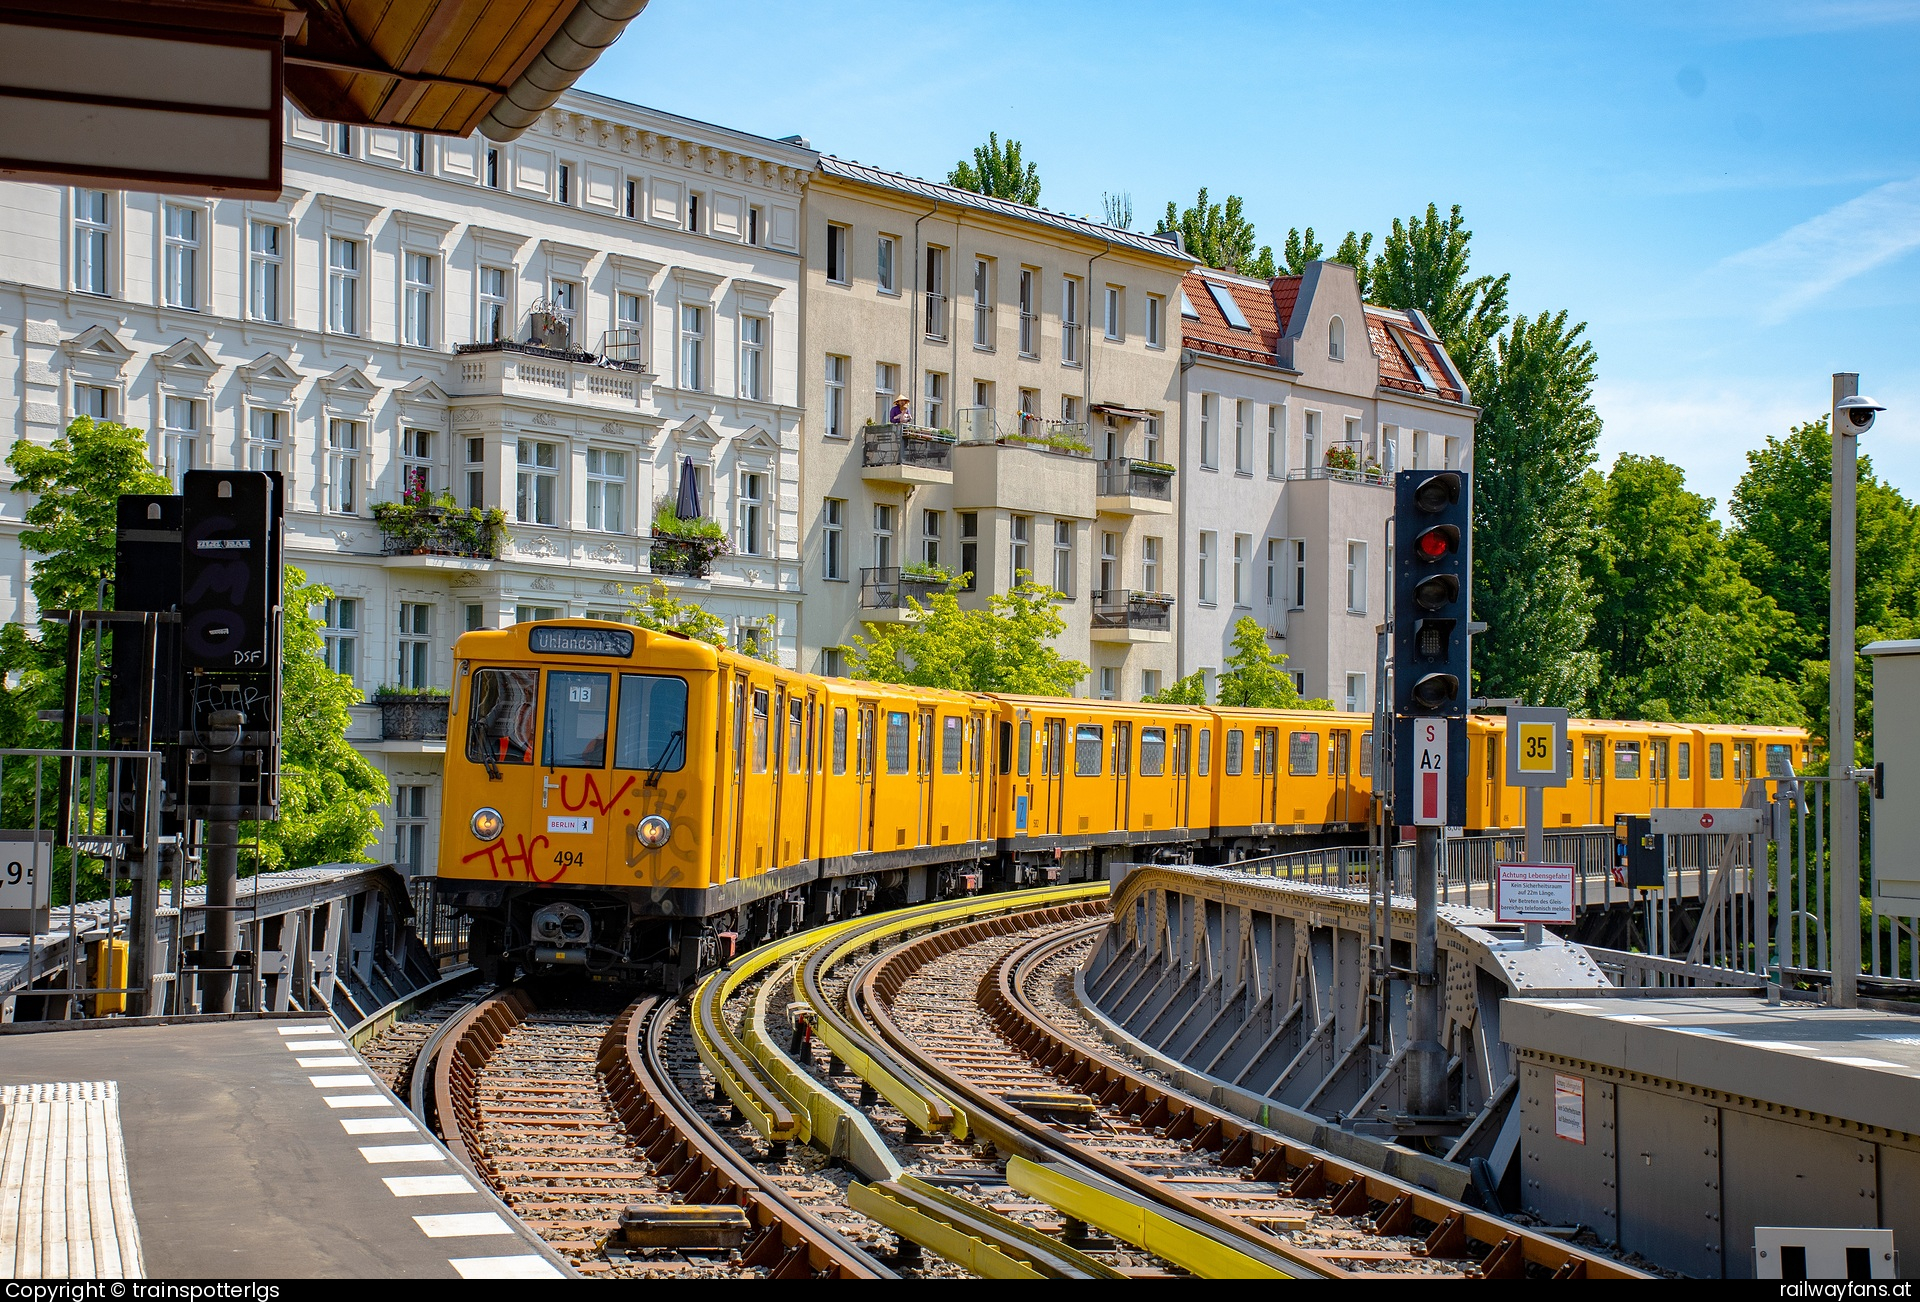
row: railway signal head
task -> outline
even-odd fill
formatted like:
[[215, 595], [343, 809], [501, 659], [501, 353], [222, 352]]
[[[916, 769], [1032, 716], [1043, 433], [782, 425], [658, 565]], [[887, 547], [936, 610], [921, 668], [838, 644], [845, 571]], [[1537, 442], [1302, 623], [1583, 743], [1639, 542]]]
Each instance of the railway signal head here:
[[1397, 475], [1393, 606], [1396, 715], [1464, 717], [1470, 681], [1468, 628], [1471, 578], [1471, 495], [1469, 474], [1458, 471], [1407, 471]]

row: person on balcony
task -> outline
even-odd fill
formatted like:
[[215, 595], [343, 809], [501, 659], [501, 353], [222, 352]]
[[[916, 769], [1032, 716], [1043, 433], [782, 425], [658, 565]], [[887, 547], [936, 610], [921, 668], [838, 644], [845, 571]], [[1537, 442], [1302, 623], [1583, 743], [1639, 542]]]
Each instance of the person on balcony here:
[[896, 397], [889, 410], [888, 417], [888, 423], [900, 427], [908, 426], [911, 422], [910, 402], [904, 397]]

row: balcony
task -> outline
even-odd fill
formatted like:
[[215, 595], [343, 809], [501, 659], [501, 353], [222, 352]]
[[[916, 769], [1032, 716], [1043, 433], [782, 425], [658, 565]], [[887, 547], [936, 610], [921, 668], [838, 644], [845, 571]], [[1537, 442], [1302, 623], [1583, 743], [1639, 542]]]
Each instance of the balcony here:
[[912, 602], [916, 601], [923, 607], [929, 606], [934, 595], [945, 591], [953, 584], [954, 576], [938, 572], [917, 572], [899, 567], [861, 569], [860, 605], [863, 619], [869, 622], [890, 622], [915, 618]]
[[708, 578], [714, 557], [731, 549], [726, 539], [701, 536], [663, 534], [656, 531], [648, 541], [648, 572], [655, 576], [697, 579]]
[[862, 477], [869, 482], [912, 485], [952, 483], [954, 438], [949, 433], [920, 427], [889, 424], [868, 424], [863, 430]]
[[1125, 590], [1112, 589], [1094, 592], [1090, 637], [1095, 642], [1130, 644], [1166, 644], [1171, 642], [1171, 609], [1174, 599], [1169, 595]]
[[1173, 511], [1171, 483], [1176, 468], [1167, 464], [1128, 458], [1100, 461], [1097, 509], [1103, 513], [1141, 515], [1168, 515]]
[[1027, 416], [1016, 417], [1007, 429], [995, 432], [990, 416], [976, 423], [990, 437], [965, 439], [956, 446], [954, 482], [956, 508], [993, 508], [1091, 520], [1095, 512], [1096, 474], [1082, 426], [1073, 422], [1042, 422]]
[[455, 349], [460, 361], [452, 386], [453, 397], [498, 397], [571, 402], [603, 410], [638, 410], [649, 391], [653, 377], [637, 359], [640, 349], [634, 331], [609, 331], [601, 346], [608, 351], [598, 354], [576, 349], [506, 341], [462, 345]]
[[382, 536], [382, 553], [387, 568], [488, 570], [508, 539], [504, 515], [499, 509], [459, 508], [443, 497], [439, 502], [375, 503], [373, 516]]
[[1288, 478], [1298, 480], [1331, 480], [1392, 488], [1394, 476], [1367, 452], [1359, 441], [1341, 440], [1328, 445], [1321, 465], [1304, 467], [1289, 472]]
[[410, 692], [381, 688], [375, 694], [373, 703], [380, 711], [382, 740], [389, 742], [444, 742], [447, 735], [450, 698], [444, 693]]

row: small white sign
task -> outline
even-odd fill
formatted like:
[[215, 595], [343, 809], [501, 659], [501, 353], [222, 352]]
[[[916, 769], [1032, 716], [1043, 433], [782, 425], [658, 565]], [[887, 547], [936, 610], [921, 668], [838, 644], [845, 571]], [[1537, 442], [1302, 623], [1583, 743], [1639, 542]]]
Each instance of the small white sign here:
[[589, 834], [593, 832], [594, 819], [590, 817], [549, 816], [546, 829], [550, 833]]
[[1748, 807], [1709, 809], [1676, 807], [1652, 809], [1650, 816], [1652, 832], [1657, 835], [1714, 834], [1757, 834], [1766, 830], [1763, 821], [1767, 814], [1766, 809]]
[[1445, 719], [1418, 719], [1413, 723], [1414, 744], [1412, 774], [1413, 787], [1412, 798], [1413, 811], [1412, 826], [1446, 826], [1448, 803], [1447, 777], [1448, 724]]
[[1556, 1074], [1554, 1078], [1554, 1129], [1557, 1137], [1580, 1145], [1585, 1145], [1584, 1092], [1584, 1078]]
[[1502, 923], [1543, 923], [1570, 924], [1575, 921], [1574, 867], [1570, 865], [1508, 864], [1499, 864], [1496, 897], [1496, 917]]
[[46, 868], [48, 843], [31, 841], [0, 841], [0, 909], [22, 911], [48, 908], [50, 901], [50, 874]]

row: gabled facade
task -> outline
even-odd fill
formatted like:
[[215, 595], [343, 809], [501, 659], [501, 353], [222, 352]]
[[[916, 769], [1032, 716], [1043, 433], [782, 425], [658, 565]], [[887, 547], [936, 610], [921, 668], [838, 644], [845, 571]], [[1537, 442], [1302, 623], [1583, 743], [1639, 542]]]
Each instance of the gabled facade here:
[[1400, 468], [1471, 467], [1475, 409], [1454, 366], [1424, 316], [1362, 304], [1351, 267], [1318, 261], [1298, 275], [1260, 281], [1203, 268], [1187, 275], [1182, 295], [1181, 516], [1183, 523], [1179, 673], [1214, 676], [1224, 664], [1234, 626], [1244, 616], [1260, 624], [1304, 696], [1329, 698], [1340, 708], [1370, 711], [1376, 682], [1376, 629], [1387, 620], [1387, 525], [1393, 509], [1392, 473]]
[[[287, 559], [337, 594], [323, 609], [329, 660], [361, 686], [451, 687], [451, 642], [461, 631], [545, 615], [616, 617], [655, 574], [723, 619], [737, 638], [768, 638], [789, 664], [798, 651], [801, 212], [813, 151], [574, 91], [512, 145], [319, 123], [286, 110], [286, 192], [270, 203], [0, 184], [0, 418], [8, 439], [53, 440], [76, 414], [101, 415], [148, 431], [155, 468], [175, 479], [192, 466], [278, 469], [287, 477]], [[422, 870], [431, 865], [443, 741], [384, 735], [381, 710], [357, 707], [352, 738], [393, 781], [394, 801], [381, 854]], [[376, 525], [371, 508], [421, 490], [506, 513], [511, 540], [496, 557], [398, 545]], [[722, 523], [732, 549], [700, 576], [649, 536], [655, 498], [672, 493], [690, 461], [705, 514]], [[0, 618], [31, 618], [16, 496], [0, 518]]]
[[[943, 588], [941, 573], [973, 575], [962, 604], [982, 604], [1026, 574], [1061, 591], [1062, 652], [1090, 664], [1084, 694], [1133, 699], [1170, 681], [1177, 616], [1172, 600], [1179, 546], [1171, 462], [1177, 411], [1179, 347], [1174, 303], [1189, 260], [1175, 243], [823, 156], [807, 194], [805, 406], [809, 417], [802, 467], [806, 519], [802, 667], [837, 674], [849, 639], [867, 625], [911, 617], [908, 599]], [[911, 412], [902, 424], [887, 421], [899, 398]]]

